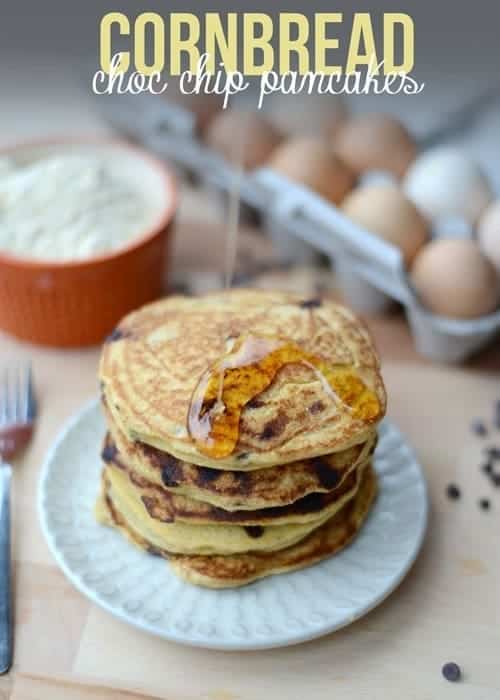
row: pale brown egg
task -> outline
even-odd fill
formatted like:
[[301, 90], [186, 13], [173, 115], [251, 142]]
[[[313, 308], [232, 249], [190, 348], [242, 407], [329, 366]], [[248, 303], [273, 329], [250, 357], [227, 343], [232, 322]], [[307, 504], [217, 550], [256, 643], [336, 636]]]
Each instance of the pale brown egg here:
[[334, 136], [347, 117], [348, 113], [345, 103], [339, 95], [325, 95], [313, 94], [297, 95], [278, 93], [273, 93], [267, 97], [264, 104], [267, 115], [274, 125], [286, 134], [290, 138], [306, 136], [320, 137], [318, 136], [330, 137]]
[[293, 181], [306, 186], [332, 203], [339, 204], [354, 185], [355, 181], [354, 173], [332, 152], [327, 143], [315, 138], [303, 137], [286, 141], [276, 149], [267, 165], [277, 172]]
[[269, 158], [274, 150], [283, 139], [283, 134], [263, 116], [257, 113], [229, 109], [218, 114], [209, 126], [205, 136], [205, 142], [231, 162], [243, 165], [244, 169], [249, 170], [256, 168], [264, 164]]
[[416, 208], [405, 196], [398, 186], [393, 184], [384, 183], [382, 184], [366, 184], [355, 189], [345, 200], [342, 207], [343, 212], [354, 222], [371, 233], [375, 234], [399, 248], [402, 252], [405, 263], [409, 264], [428, 239], [429, 233], [426, 221], [419, 213]]
[[437, 239], [425, 246], [415, 260], [410, 273], [412, 283], [422, 303], [430, 310], [439, 315], [461, 319], [476, 318], [495, 311], [499, 302], [500, 285], [495, 269], [489, 261], [481, 252], [476, 242], [469, 240], [457, 240]]
[[369, 170], [385, 170], [391, 172], [398, 178], [402, 178], [410, 164], [416, 156], [416, 145], [408, 131], [399, 120], [383, 114], [367, 114], [353, 117], [349, 119], [341, 126], [332, 140], [333, 147], [337, 153], [358, 175]]
[[500, 275], [500, 200], [497, 200], [488, 207], [481, 218], [478, 227], [478, 237], [480, 246], [483, 252], [495, 266]]

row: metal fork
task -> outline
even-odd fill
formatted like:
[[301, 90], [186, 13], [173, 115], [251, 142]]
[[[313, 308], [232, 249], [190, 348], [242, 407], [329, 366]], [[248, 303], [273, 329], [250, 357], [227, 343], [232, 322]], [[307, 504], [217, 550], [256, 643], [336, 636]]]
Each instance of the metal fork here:
[[23, 369], [4, 370], [0, 386], [0, 674], [6, 673], [12, 664], [13, 648], [11, 590], [10, 511], [10, 493], [12, 468], [8, 461], [28, 444], [32, 436], [36, 411], [31, 364]]

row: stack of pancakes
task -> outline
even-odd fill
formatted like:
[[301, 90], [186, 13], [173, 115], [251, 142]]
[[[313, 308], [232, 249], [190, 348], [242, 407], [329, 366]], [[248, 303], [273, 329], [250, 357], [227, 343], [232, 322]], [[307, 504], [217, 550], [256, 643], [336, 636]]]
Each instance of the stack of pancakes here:
[[[171, 297], [142, 308], [125, 318], [104, 345], [100, 368], [102, 398], [108, 429], [103, 448], [102, 494], [97, 505], [98, 520], [118, 528], [138, 546], [168, 559], [174, 571], [189, 582], [212, 587], [232, 587], [272, 574], [300, 568], [332, 555], [352, 540], [366, 518], [376, 493], [376, 477], [370, 461], [376, 444], [376, 426], [385, 413], [386, 400], [378, 359], [368, 332], [348, 310], [332, 302], [301, 299], [290, 294], [251, 290], [236, 290], [195, 298]], [[205, 388], [216, 386], [213, 398], [204, 402]]]

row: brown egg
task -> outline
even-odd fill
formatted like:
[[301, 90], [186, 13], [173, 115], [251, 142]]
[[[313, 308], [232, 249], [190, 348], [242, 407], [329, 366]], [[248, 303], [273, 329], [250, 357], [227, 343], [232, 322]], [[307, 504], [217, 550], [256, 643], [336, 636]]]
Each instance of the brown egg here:
[[207, 144], [233, 163], [241, 163], [245, 169], [250, 170], [263, 165], [268, 159], [273, 151], [283, 139], [282, 133], [260, 114], [230, 109], [219, 113], [208, 128], [205, 138]]
[[355, 177], [351, 171], [331, 150], [326, 143], [318, 139], [304, 137], [287, 141], [277, 148], [267, 165], [279, 173], [300, 184], [304, 185], [333, 203], [339, 204], [354, 185]]
[[345, 200], [342, 207], [343, 212], [353, 221], [368, 231], [377, 235], [396, 246], [402, 251], [405, 263], [409, 264], [428, 239], [429, 235], [427, 224], [414, 205], [408, 200], [400, 189], [394, 184], [382, 183], [384, 184], [366, 184], [355, 189]]
[[481, 252], [476, 242], [470, 240], [446, 239], [438, 239], [425, 246], [415, 260], [411, 272], [411, 280], [415, 289], [423, 304], [434, 313], [448, 317], [465, 319], [476, 318], [495, 311], [498, 305], [500, 288], [495, 268]]
[[335, 135], [341, 124], [345, 122], [348, 112], [344, 102], [339, 95], [321, 95], [317, 94], [307, 95], [297, 95], [278, 93], [274, 93], [267, 97], [264, 105], [267, 115], [274, 125], [290, 138], [308, 136], [320, 136], [331, 137]]
[[398, 120], [383, 114], [367, 114], [353, 117], [345, 122], [339, 129], [332, 141], [335, 150], [338, 154], [358, 175], [369, 170], [386, 170], [401, 178], [416, 155], [416, 145], [406, 128]]

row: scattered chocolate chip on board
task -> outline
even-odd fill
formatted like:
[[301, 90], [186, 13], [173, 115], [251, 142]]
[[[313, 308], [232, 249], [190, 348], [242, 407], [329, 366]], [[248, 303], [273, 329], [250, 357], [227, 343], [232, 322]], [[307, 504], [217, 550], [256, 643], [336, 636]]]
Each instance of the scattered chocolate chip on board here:
[[444, 664], [442, 668], [442, 674], [445, 679], [451, 682], [458, 682], [461, 678], [461, 670], [459, 666], [454, 662], [449, 662]]

